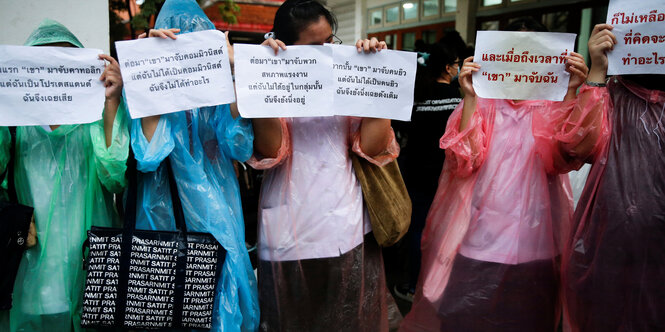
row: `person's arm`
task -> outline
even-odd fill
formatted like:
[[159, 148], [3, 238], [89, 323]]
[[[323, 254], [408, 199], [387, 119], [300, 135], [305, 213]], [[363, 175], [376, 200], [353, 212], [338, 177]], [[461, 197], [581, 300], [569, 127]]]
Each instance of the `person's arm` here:
[[461, 119], [459, 129], [460, 132], [464, 131], [468, 126], [470, 120], [475, 112], [477, 105], [477, 98], [472, 81], [472, 74], [480, 69], [480, 65], [473, 62], [473, 58], [472, 56], [465, 59], [459, 75], [459, 83], [464, 95], [463, 101], [464, 101]]
[[[392, 131], [390, 119], [374, 118], [363, 118], [360, 127], [360, 148], [365, 154], [371, 157], [377, 156], [385, 151], [392, 138]], [[360, 39], [355, 43], [358, 53], [375, 53], [387, 48], [387, 44], [383, 41], [379, 41], [377, 38], [373, 37], [370, 39]]]
[[113, 57], [104, 54], [100, 54], [99, 59], [108, 61], [104, 71], [100, 78], [105, 87], [105, 99], [103, 115], [104, 130], [106, 143], [107, 148], [111, 146], [113, 135], [113, 126], [120, 103], [121, 103], [123, 82], [118, 62]]
[[569, 101], [575, 99], [577, 93], [577, 89], [586, 81], [589, 70], [585, 63], [584, 58], [579, 54], [575, 52], [571, 52], [566, 58], [567, 60], [565, 66], [566, 71], [570, 72], [570, 76], [567, 93], [564, 98], [564, 101]]
[[591, 69], [588, 75], [587, 81], [592, 83], [605, 84], [608, 65], [607, 52], [612, 51], [614, 46], [617, 42], [616, 38], [611, 31], [614, 28], [608, 24], [597, 24], [594, 28], [588, 42], [588, 46], [591, 63]]
[[[594, 28], [588, 42], [589, 54], [592, 62], [586, 81], [591, 85], [584, 87], [577, 99], [577, 103], [563, 127], [560, 136], [568, 139], [561, 139], [561, 149], [568, 154], [570, 159], [579, 159], [583, 161], [593, 154], [609, 133], [608, 129], [607, 114], [610, 102], [605, 85], [608, 65], [607, 52], [612, 51], [614, 46], [617, 42], [615, 36], [611, 31], [613, 27], [607, 24], [598, 24]], [[572, 139], [576, 132], [579, 139]], [[584, 134], [580, 138], [580, 132]]]
[[[252, 122], [254, 130], [254, 148], [255, 154], [265, 158], [273, 158], [277, 157], [280, 148], [282, 144], [282, 125], [279, 118], [253, 118]], [[276, 56], [280, 50], [286, 51], [287, 47], [281, 40], [271, 38], [267, 38], [261, 45], [271, 47], [274, 51]]]
[[[591, 162], [596, 154], [605, 143], [609, 135], [608, 111], [610, 102], [608, 93], [606, 88], [594, 85], [604, 85], [606, 76], [607, 64], [606, 52], [611, 50], [616, 41], [610, 31], [612, 27], [603, 23], [595, 27], [588, 42], [590, 55], [592, 60], [592, 67], [587, 76], [580, 54], [573, 53], [568, 58], [566, 68], [571, 74], [568, 94], [563, 103], [552, 104], [552, 108], [541, 112], [535, 112], [533, 116], [533, 127], [537, 150], [542, 157], [546, 171], [551, 174], [565, 173], [571, 170], [580, 168], [585, 162]], [[576, 89], [584, 82], [584, 77], [593, 83], [583, 85], [578, 95], [575, 96]]]

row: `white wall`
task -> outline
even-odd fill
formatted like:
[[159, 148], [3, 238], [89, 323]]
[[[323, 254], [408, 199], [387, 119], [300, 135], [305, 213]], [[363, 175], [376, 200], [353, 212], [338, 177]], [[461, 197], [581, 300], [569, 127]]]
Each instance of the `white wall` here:
[[109, 54], [109, 23], [108, 0], [0, 0], [0, 22], [2, 22], [2, 33], [0, 33], [0, 44], [22, 45], [30, 34], [44, 18], [53, 19], [61, 23], [74, 33], [84, 46], [88, 48], [98, 48]]
[[335, 15], [338, 21], [338, 28], [336, 33], [337, 37], [341, 39], [345, 45], [353, 45], [360, 36], [356, 36], [356, 10], [355, 1], [341, 0], [335, 0], [327, 2], [330, 8]]

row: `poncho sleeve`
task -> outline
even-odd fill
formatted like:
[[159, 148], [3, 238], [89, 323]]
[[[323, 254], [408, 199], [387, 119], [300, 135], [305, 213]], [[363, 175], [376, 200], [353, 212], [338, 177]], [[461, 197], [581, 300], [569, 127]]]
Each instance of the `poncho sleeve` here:
[[[5, 127], [0, 127], [0, 175], [6, 170], [10, 157], [10, 149], [11, 139], [10, 135], [9, 128]], [[2, 181], [1, 177], [0, 181]]]
[[592, 87], [585, 84], [581, 89], [579, 94], [575, 100], [558, 103], [553, 103], [551, 107], [535, 112], [533, 116], [533, 132], [537, 152], [543, 161], [546, 170], [549, 174], [566, 173], [572, 170], [577, 170], [586, 162], [593, 162], [608, 140], [610, 135], [608, 116], [610, 101], [609, 95], [606, 88]]
[[242, 162], [246, 161], [252, 156], [254, 135], [251, 121], [239, 116], [234, 119], [230, 112], [230, 105], [219, 105], [215, 111], [215, 129], [219, 143], [225, 155], [231, 158]]
[[383, 166], [389, 163], [398, 157], [400, 150], [398, 143], [397, 143], [393, 129], [391, 128], [389, 135], [390, 135], [390, 140], [385, 150], [376, 156], [370, 156], [363, 152], [360, 145], [360, 141], [361, 137], [360, 132], [360, 126], [363, 118], [350, 118], [351, 124], [350, 138], [352, 146], [352, 151], [361, 157], [378, 166]]
[[94, 161], [98, 178], [103, 186], [109, 191], [115, 193], [121, 192], [128, 182], [125, 177], [126, 165], [129, 148], [129, 133], [127, 125], [125, 102], [121, 100], [113, 124], [111, 145], [107, 147], [103, 119], [93, 123], [90, 126], [90, 132], [94, 156]]
[[254, 153], [248, 161], [251, 167], [261, 170], [268, 169], [275, 167], [279, 165], [285, 161], [292, 153], [290, 133], [287, 122], [286, 118], [280, 118], [282, 137], [279, 148], [277, 154], [274, 158], [266, 158], [260, 155], [255, 151]]
[[162, 162], [171, 152], [174, 149], [175, 143], [171, 133], [171, 125], [167, 116], [161, 116], [152, 138], [149, 142], [143, 132], [141, 119], [136, 119], [132, 120], [131, 138], [132, 142], [132, 147], [137, 163], [137, 170], [145, 173], [150, 172], [154, 172]]
[[487, 152], [489, 143], [488, 124], [480, 108], [492, 108], [494, 107], [490, 100], [478, 98], [478, 102], [474, 113], [469, 121], [467, 128], [461, 131], [459, 129], [462, 116], [464, 101], [459, 104], [449, 119], [447, 125], [446, 130], [440, 141], [440, 148], [445, 149], [446, 151], [447, 168], [451, 170], [452, 174], [459, 177], [465, 177], [470, 175], [481, 166], [485, 159]]

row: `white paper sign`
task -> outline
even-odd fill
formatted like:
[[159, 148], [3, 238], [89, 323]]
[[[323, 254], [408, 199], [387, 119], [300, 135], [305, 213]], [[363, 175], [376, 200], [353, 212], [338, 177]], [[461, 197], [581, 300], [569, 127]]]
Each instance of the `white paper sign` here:
[[565, 96], [570, 77], [569, 73], [565, 71], [565, 58], [569, 52], [574, 51], [575, 34], [561, 33], [485, 31], [478, 31], [476, 39], [476, 47], [473, 61], [482, 65], [479, 71], [473, 74], [473, 86], [477, 95], [484, 98], [527, 100], [546, 100], [561, 101]]
[[608, 52], [608, 75], [631, 74], [665, 74], [665, 1], [661, 0], [611, 0], [608, 9], [607, 23], [611, 24], [614, 28], [612, 31], [617, 39], [617, 43], [612, 51]]
[[132, 118], [140, 118], [153, 115], [165, 114], [199, 107], [233, 103], [235, 99], [225, 36], [216, 29], [178, 35], [177, 40], [157, 38], [149, 38], [115, 42], [124, 83], [124, 88], [129, 110]]
[[234, 48], [235, 54], [235, 70], [239, 112], [245, 118], [330, 116], [341, 115], [409, 120], [413, 103], [413, 94], [416, 66], [416, 53], [385, 50], [372, 54], [359, 54], [354, 46], [329, 45], [319, 46], [291, 46], [275, 55], [271, 48], [264, 46], [236, 44]]
[[235, 44], [234, 49], [236, 84], [239, 111], [242, 116], [248, 118], [323, 116], [333, 116], [331, 88], [332, 84], [332, 50], [324, 46], [288, 46], [287, 51], [280, 51], [276, 57], [271, 47], [256, 45]]
[[358, 53], [355, 46], [329, 45], [333, 49], [334, 105], [337, 115], [343, 115], [395, 119], [409, 122], [413, 105], [413, 95], [415, 78], [417, 54], [413, 52], [405, 52], [385, 50], [372, 54], [366, 54]]
[[55, 125], [89, 123], [101, 119], [104, 105], [104, 85], [99, 79], [104, 69], [104, 62], [98, 59], [101, 50], [60, 47], [36, 47], [0, 45], [0, 126]]

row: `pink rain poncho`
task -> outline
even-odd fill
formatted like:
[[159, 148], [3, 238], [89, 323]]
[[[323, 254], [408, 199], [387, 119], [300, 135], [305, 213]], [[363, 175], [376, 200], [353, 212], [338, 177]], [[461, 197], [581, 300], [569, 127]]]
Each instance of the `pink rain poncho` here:
[[398, 156], [399, 148], [393, 136], [385, 152], [373, 160], [360, 150], [359, 118], [337, 117], [292, 118], [282, 119], [282, 142], [276, 158], [263, 158], [255, 155], [249, 162], [254, 168], [267, 169], [262, 185], [259, 212], [259, 293], [261, 313], [261, 331], [338, 331], [361, 332], [388, 331], [388, 305], [394, 303], [387, 293], [381, 251], [371, 233], [371, 227], [363, 202], [362, 191], [353, 169], [349, 153], [355, 153], [377, 165], [384, 165]]
[[572, 198], [568, 177], [560, 174], [579, 167], [584, 156], [571, 157], [562, 153], [561, 146], [577, 133], [585, 132], [586, 117], [592, 110], [579, 109], [574, 102], [492, 100], [478, 98], [477, 107], [465, 130], [459, 132], [463, 103], [459, 105], [449, 120], [446, 132], [440, 141], [441, 148], [446, 149], [446, 157], [437, 193], [429, 213], [422, 240], [422, 265], [413, 306], [400, 327], [402, 332], [443, 331], [553, 331], [558, 323], [559, 265], [560, 257], [572, 215]]
[[594, 88], [593, 96], [581, 106], [599, 105], [608, 120], [599, 132], [598, 143], [601, 148], [595, 151], [591, 170], [574, 216], [573, 238], [569, 243], [563, 259], [563, 280], [565, 300], [565, 315], [572, 331], [596, 332], [615, 331], [665, 331], [665, 171], [665, 92], [646, 89], [621, 77], [611, 78], [607, 88]]

